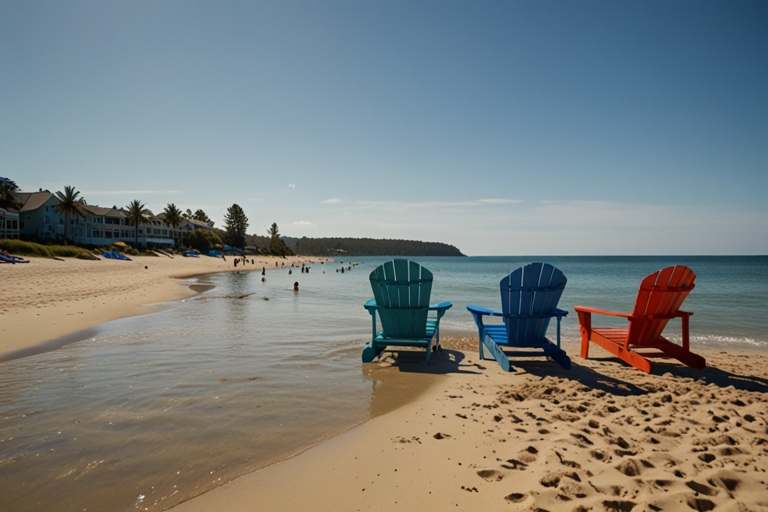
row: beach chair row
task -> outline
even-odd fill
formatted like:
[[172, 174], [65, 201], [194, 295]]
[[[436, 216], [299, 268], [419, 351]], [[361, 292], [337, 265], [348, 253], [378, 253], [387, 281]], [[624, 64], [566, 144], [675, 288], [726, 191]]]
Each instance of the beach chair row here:
[[[578, 316], [581, 336], [581, 358], [588, 359], [590, 342], [595, 343], [623, 361], [647, 373], [651, 372], [651, 358], [673, 358], [693, 368], [702, 369], [707, 365], [704, 358], [691, 352], [689, 346], [689, 320], [692, 313], [680, 310], [681, 305], [695, 285], [696, 276], [690, 268], [678, 264], [660, 270], [642, 279], [632, 313], [622, 313], [580, 306], [574, 308]], [[502, 309], [500, 313], [474, 304], [466, 306], [478, 329], [479, 357], [484, 360], [486, 350], [506, 372], [511, 370], [510, 357], [545, 356], [569, 370], [572, 362], [560, 345], [560, 323], [569, 312], [556, 308], [568, 280], [561, 271], [548, 263], [531, 263], [512, 272], [500, 281]], [[372, 337], [363, 350], [362, 362], [371, 362], [389, 347], [419, 347], [427, 349], [425, 363], [429, 363], [432, 352], [441, 351], [439, 332], [440, 320], [452, 305], [449, 301], [430, 306], [430, 299], [433, 277], [431, 272], [416, 262], [404, 259], [395, 259], [378, 266], [369, 276], [374, 297], [363, 305], [372, 317]], [[678, 345], [663, 337], [662, 333], [668, 322], [675, 318], [682, 318], [682, 343]], [[592, 315], [604, 315], [625, 318], [628, 323], [626, 328], [597, 327], [592, 325]], [[546, 335], [550, 322], [554, 317], [557, 321], [556, 344], [549, 340]], [[488, 323], [485, 318], [500, 317], [504, 323]]]

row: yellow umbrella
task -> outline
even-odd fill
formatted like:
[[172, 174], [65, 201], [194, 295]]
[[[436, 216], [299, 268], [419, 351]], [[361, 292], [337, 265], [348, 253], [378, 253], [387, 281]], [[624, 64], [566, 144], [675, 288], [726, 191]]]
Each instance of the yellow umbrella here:
[[127, 247], [127, 244], [121, 241], [117, 241], [119, 242], [116, 242], [112, 245], [123, 247]]

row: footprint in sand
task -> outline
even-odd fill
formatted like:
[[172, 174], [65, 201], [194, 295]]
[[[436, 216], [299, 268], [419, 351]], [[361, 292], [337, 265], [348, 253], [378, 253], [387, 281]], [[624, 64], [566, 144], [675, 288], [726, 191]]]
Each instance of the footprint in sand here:
[[585, 445], [590, 445], [590, 446], [594, 444], [591, 440], [584, 435], [579, 433], [571, 433], [570, 435], [579, 441], [579, 445], [583, 447]]
[[508, 495], [504, 497], [504, 499], [513, 503], [518, 503], [522, 501], [526, 498], [527, 494], [517, 493], [513, 493]]
[[503, 474], [502, 474], [496, 470], [490, 469], [485, 469], [477, 471], [478, 476], [489, 482], [499, 481], [503, 479]]
[[524, 470], [527, 468], [527, 464], [515, 459], [508, 459], [505, 464], [501, 464], [502, 467], [506, 469], [517, 470]]
[[545, 487], [556, 487], [559, 485], [562, 475], [558, 473], [555, 473], [546, 475], [540, 480], [540, 484]]
[[560, 453], [556, 451], [555, 453], [559, 460], [561, 464], [569, 467], [576, 468], [581, 468], [580, 464], [574, 461], [564, 459], [564, 458]]
[[702, 498], [698, 498], [694, 496], [689, 496], [685, 503], [692, 509], [697, 511], [704, 512], [712, 510], [715, 508], [715, 503], [710, 500]]
[[686, 486], [687, 486], [694, 491], [700, 494], [707, 496], [713, 496], [718, 494], [718, 490], [712, 487], [699, 483], [695, 481], [691, 480], [691, 481], [686, 482]]
[[518, 454], [519, 460], [525, 463], [530, 463], [536, 460], [538, 456], [538, 451], [534, 446], [529, 446]]
[[737, 474], [729, 471], [722, 471], [706, 481], [713, 487], [720, 487], [731, 493], [735, 491], [739, 486], [742, 483]]
[[619, 464], [616, 469], [625, 475], [631, 477], [637, 476], [641, 474], [642, 470], [641, 466], [636, 460], [632, 459], [627, 459]]
[[636, 505], [636, 503], [631, 501], [623, 500], [604, 500], [602, 504], [605, 510], [609, 512], [631, 512]]

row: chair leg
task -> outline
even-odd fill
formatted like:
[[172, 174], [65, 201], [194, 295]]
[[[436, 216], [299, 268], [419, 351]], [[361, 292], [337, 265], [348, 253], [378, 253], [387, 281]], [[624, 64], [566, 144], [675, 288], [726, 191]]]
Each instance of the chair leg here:
[[377, 348], [375, 346], [373, 341], [366, 344], [362, 353], [362, 362], [367, 363], [372, 362], [374, 358], [378, 355]]
[[581, 344], [580, 357], [583, 359], [588, 359], [591, 328], [591, 313], [587, 313], [579, 311], [578, 316], [580, 326], [581, 340]]
[[656, 347], [666, 354], [675, 359], [688, 366], [696, 369], [703, 370], [706, 366], [706, 361], [703, 357], [693, 353], [680, 346], [670, 342], [665, 339], [659, 341]]
[[508, 357], [506, 355], [503, 351], [490, 336], [486, 335], [483, 340], [483, 342], [496, 360], [500, 365], [504, 371], [509, 372], [511, 371], [511, 368]]
[[638, 369], [647, 373], [651, 373], [651, 364], [649, 360], [636, 352], [623, 348], [625, 347], [601, 336], [597, 333], [592, 333], [592, 337], [591, 341], [628, 364]]

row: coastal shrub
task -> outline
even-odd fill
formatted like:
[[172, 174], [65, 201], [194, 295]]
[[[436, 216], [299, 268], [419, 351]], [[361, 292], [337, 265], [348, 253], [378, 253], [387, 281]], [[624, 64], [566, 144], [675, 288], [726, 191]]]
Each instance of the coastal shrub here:
[[77, 257], [81, 254], [85, 253], [89, 253], [89, 251], [83, 248], [77, 246], [71, 245], [52, 245], [47, 248], [53, 256], [60, 257], [70, 257], [72, 258]]
[[88, 260], [92, 260], [99, 261], [100, 259], [90, 252], [84, 251], [76, 256], [77, 259]]
[[199, 229], [185, 235], [185, 244], [203, 253], [206, 253], [212, 249], [217, 245], [221, 246], [223, 243], [220, 237], [211, 230]]
[[52, 258], [53, 254], [49, 251], [47, 247], [37, 243], [24, 241], [13, 239], [0, 239], [0, 250], [4, 250], [14, 255], [37, 257]]
[[51, 258], [56, 257], [77, 257], [82, 253], [90, 254], [90, 250], [73, 245], [43, 245], [39, 243], [10, 239], [0, 239], [0, 249], [5, 250], [12, 254], [21, 256]]

